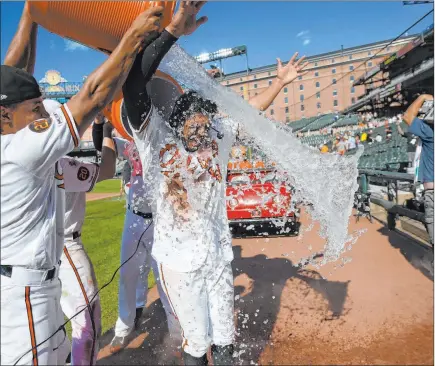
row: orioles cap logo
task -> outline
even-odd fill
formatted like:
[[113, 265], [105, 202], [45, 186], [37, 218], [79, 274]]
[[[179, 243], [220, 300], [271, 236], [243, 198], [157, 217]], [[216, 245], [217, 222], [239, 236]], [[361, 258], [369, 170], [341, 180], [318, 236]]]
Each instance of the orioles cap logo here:
[[29, 129], [33, 132], [37, 133], [41, 133], [45, 131], [50, 127], [52, 123], [51, 119], [39, 119], [29, 124]]
[[88, 179], [90, 175], [90, 174], [89, 170], [85, 167], [80, 167], [77, 174], [77, 178], [81, 181], [84, 181]]

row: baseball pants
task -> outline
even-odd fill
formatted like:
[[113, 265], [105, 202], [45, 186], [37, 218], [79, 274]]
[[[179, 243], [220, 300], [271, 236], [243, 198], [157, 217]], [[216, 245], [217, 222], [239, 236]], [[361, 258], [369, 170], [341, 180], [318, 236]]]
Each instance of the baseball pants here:
[[425, 190], [424, 195], [425, 218], [425, 222], [431, 243], [433, 247], [434, 241], [434, 191], [435, 190], [431, 189], [429, 190]]
[[[101, 335], [101, 308], [99, 294], [93, 298], [98, 289], [98, 286], [93, 266], [82, 244], [79, 237], [73, 245], [64, 247], [59, 274], [62, 284], [61, 305], [63, 313], [69, 318], [73, 317], [71, 321], [72, 329], [72, 338], [71, 365], [94, 365], [99, 351], [98, 340]], [[86, 309], [74, 317], [73, 316], [85, 308]]]
[[12, 271], [12, 277], [1, 276], [1, 339], [0, 343], [1, 351], [1, 365], [52, 365], [64, 365], [70, 350], [70, 343], [65, 331], [60, 331], [46, 342], [31, 350], [34, 347], [48, 338], [57, 331], [60, 325], [64, 323], [63, 315], [60, 304], [61, 288], [61, 283], [57, 275], [51, 280], [44, 281], [40, 271], [16, 267]]
[[163, 288], [166, 293], [175, 314], [179, 321], [183, 338], [182, 347], [185, 352], [195, 357], [202, 357], [208, 350], [210, 345], [224, 346], [232, 344], [234, 340], [234, 296], [233, 277], [231, 264], [222, 260], [213, 261], [209, 257], [200, 269], [190, 272], [179, 272], [171, 270], [163, 264], [159, 263], [160, 276]]
[[148, 290], [148, 277], [151, 266], [153, 267], [161, 300], [167, 316], [169, 332], [176, 337], [180, 334], [178, 323], [169, 305], [158, 279], [158, 271], [157, 266], [151, 256], [151, 252], [154, 235], [154, 225], [152, 221], [141, 217], [135, 214], [131, 210], [127, 210], [126, 215], [122, 239], [121, 252], [121, 263], [123, 263], [132, 256], [136, 249], [141, 235], [143, 234], [141, 242], [135, 255], [126, 264], [121, 267], [120, 272], [118, 299], [118, 307], [119, 315], [115, 327], [115, 336], [124, 337], [131, 333], [134, 327], [134, 323], [136, 312], [136, 308], [145, 307]]

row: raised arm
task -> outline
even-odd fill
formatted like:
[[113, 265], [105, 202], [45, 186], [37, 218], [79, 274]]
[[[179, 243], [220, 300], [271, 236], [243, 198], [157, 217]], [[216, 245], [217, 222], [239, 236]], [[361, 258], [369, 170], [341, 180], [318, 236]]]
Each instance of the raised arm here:
[[197, 20], [196, 16], [206, 2], [204, 1], [181, 1], [180, 7], [170, 23], [161, 34], [151, 35], [148, 46], [140, 53], [136, 57], [136, 59], [123, 87], [124, 100], [130, 122], [134, 129], [139, 131], [145, 128], [145, 123], [151, 108], [151, 101], [147, 93], [146, 86], [153, 76], [163, 58], [177, 40], [183, 35], [188, 35], [192, 33], [201, 25], [207, 21], [207, 17], [202, 17]]
[[4, 65], [13, 66], [24, 70], [33, 75], [35, 64], [37, 32], [38, 28], [37, 24], [32, 21], [28, 8], [28, 4], [26, 1], [18, 28], [9, 46], [4, 61]]
[[106, 61], [86, 79], [86, 81], [81, 89], [71, 100], [66, 103], [72, 114], [77, 125], [81, 137], [96, 116], [114, 97], [120, 90], [125, 81], [138, 53], [140, 52], [144, 41], [149, 34], [158, 30], [161, 17], [163, 11], [163, 7], [154, 7], [139, 15], [125, 34], [118, 45]]
[[138, 131], [144, 128], [144, 123], [148, 118], [149, 113], [151, 110], [151, 100], [147, 92], [146, 87], [164, 56], [178, 39], [165, 30], [161, 35], [157, 34], [152, 43], [137, 55], [130, 72], [122, 89], [126, 109], [129, 120], [133, 128]]
[[111, 179], [115, 175], [116, 165], [116, 156], [115, 145], [112, 136], [113, 126], [107, 121], [104, 125], [103, 139], [102, 146], [102, 153], [100, 165], [100, 171], [98, 181], [102, 181], [107, 179]]
[[403, 117], [403, 120], [410, 126], [418, 114], [419, 110], [422, 106], [425, 101], [433, 100], [433, 96], [427, 94], [423, 94], [418, 97], [410, 106], [406, 111]]
[[277, 68], [277, 76], [270, 86], [263, 92], [251, 99], [249, 102], [253, 107], [261, 111], [266, 110], [271, 104], [283, 87], [289, 84], [299, 76], [305, 74], [302, 70], [306, 67], [307, 63], [302, 63], [305, 58], [305, 55], [296, 61], [298, 55], [297, 51], [286, 65], [287, 66], [283, 66], [279, 57], [277, 60], [278, 63]]
[[101, 152], [102, 148], [103, 140], [103, 129], [105, 124], [104, 115], [103, 117], [100, 113], [95, 119], [93, 124], [92, 127], [92, 137], [94, 146], [97, 151]]

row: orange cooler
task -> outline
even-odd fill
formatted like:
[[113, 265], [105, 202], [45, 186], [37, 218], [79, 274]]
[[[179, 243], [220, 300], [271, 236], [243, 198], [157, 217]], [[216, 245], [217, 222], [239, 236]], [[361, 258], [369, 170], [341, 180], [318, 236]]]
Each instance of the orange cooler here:
[[176, 1], [29, 1], [28, 4], [30, 13], [34, 21], [51, 32], [106, 53], [109, 53], [115, 49], [124, 34], [138, 15], [142, 12], [154, 6], [164, 6], [162, 29], [170, 23], [176, 5]]

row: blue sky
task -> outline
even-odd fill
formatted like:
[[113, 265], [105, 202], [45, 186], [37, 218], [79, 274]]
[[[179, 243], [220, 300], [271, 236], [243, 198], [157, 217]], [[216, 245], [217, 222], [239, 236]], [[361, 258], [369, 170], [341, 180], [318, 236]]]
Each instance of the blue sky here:
[[[181, 39], [179, 43], [192, 55], [246, 44], [248, 51], [250, 68], [275, 63], [276, 56], [286, 61], [296, 50], [307, 56], [339, 49], [342, 44], [345, 48], [378, 41], [395, 37], [431, 9], [433, 5], [404, 6], [401, 1], [393, 2], [269, 2], [224, 2], [212, 1], [204, 6], [200, 14], [209, 16], [209, 21], [194, 34]], [[100, 53], [66, 41], [60, 37], [41, 29], [39, 34], [35, 75], [39, 81], [48, 69], [58, 69], [68, 81], [79, 81], [104, 61], [105, 56]], [[1, 1], [1, 56], [2, 62], [8, 46], [16, 30], [24, 3]], [[227, 73], [242, 70], [245, 66], [245, 60], [242, 56], [224, 61], [224, 69]], [[409, 34], [420, 32], [433, 22], [433, 13], [414, 28]]]

